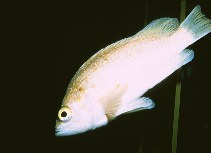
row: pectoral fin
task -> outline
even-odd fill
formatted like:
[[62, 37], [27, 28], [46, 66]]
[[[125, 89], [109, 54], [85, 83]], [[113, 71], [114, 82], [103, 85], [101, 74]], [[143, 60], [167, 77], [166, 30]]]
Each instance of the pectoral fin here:
[[110, 107], [107, 107], [106, 115], [109, 120], [113, 120], [116, 117], [122, 114], [132, 113], [135, 112], [146, 109], [150, 109], [154, 108], [155, 104], [150, 98], [146, 97], [142, 97], [138, 99], [131, 102], [126, 103], [119, 101], [118, 106], [117, 103], [114, 103], [114, 105], [110, 105]]
[[129, 103], [120, 109], [119, 110], [117, 114], [119, 115], [124, 114], [131, 113], [146, 109], [151, 109], [155, 107], [155, 104], [150, 98], [146, 97], [142, 97]]
[[103, 106], [105, 113], [106, 117], [107, 115], [108, 120], [112, 120], [118, 115], [116, 115], [118, 111], [122, 106], [123, 105], [122, 98], [122, 97], [125, 93], [127, 89], [127, 85], [122, 86], [118, 84], [116, 84], [111, 91], [100, 99], [101, 102]]

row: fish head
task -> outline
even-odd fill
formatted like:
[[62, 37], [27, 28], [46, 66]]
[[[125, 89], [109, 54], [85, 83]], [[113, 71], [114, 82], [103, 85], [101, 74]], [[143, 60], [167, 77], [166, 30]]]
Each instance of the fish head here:
[[62, 106], [58, 112], [58, 119], [56, 120], [55, 135], [58, 136], [68, 136], [77, 134], [85, 132], [94, 128], [94, 122], [93, 113], [90, 108], [89, 104], [84, 102], [72, 102], [74, 103], [69, 103], [65, 105]]
[[76, 102], [67, 102], [66, 104], [62, 105], [61, 109], [58, 112], [58, 119], [56, 120], [55, 135], [58, 136], [68, 136], [86, 132], [86, 131], [93, 130], [99, 127], [106, 125], [108, 122], [108, 120], [103, 109], [99, 103], [100, 102], [98, 102], [92, 98], [87, 98], [87, 95], [86, 98], [81, 98], [81, 100]]

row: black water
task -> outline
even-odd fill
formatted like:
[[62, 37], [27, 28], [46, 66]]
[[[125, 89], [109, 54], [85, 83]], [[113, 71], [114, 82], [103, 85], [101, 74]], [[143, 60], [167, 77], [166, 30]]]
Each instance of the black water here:
[[[115, 152], [128, 153], [138, 153], [142, 145], [143, 153], [171, 153], [172, 129], [176, 75], [174, 74], [146, 94], [152, 98], [156, 103], [155, 109], [140, 112], [120, 117], [107, 126], [91, 132], [71, 137], [55, 137], [54, 132], [55, 120], [68, 83], [80, 66], [92, 55], [97, 51], [111, 43], [134, 34], [143, 28], [145, 2], [132, 1], [120, 2], [73, 0], [68, 2], [60, 1], [21, 1], [19, 0], [14, 2], [10, 1], [2, 4], [1, 30], [3, 39], [1, 47], [2, 76], [1, 95], [1, 121], [0, 152], [45, 152], [100, 153], [104, 152], [109, 153]], [[210, 138], [208, 134], [210, 130], [210, 104], [211, 52], [211, 36], [209, 35], [188, 48], [195, 50], [195, 58], [193, 62], [184, 67], [184, 77], [182, 83], [182, 96], [180, 114], [178, 145], [178, 152], [183, 153], [188, 153], [209, 152]], [[180, 5], [179, 1], [160, 0], [158, 1], [151, 1], [149, 7], [149, 21], [162, 17], [179, 17], [180, 11]], [[198, 4], [200, 4], [204, 13], [211, 19], [211, 3], [203, 0], [188, 1], [187, 6], [187, 12], [189, 12]]]

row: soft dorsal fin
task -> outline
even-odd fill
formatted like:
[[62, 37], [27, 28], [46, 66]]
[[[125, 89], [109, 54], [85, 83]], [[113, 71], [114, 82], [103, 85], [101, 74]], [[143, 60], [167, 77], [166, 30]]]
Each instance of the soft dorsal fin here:
[[149, 35], [147, 36], [156, 35], [167, 35], [171, 34], [178, 29], [179, 25], [179, 22], [177, 18], [171, 18], [166, 17], [158, 19], [157, 19], [148, 24], [145, 28], [136, 34], [138, 36], [144, 36], [142, 37]]

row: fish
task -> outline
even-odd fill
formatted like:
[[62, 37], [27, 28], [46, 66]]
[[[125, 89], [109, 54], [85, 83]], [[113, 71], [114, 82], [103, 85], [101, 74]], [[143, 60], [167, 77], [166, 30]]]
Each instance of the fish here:
[[56, 136], [69, 136], [87, 132], [106, 125], [111, 121], [121, 115], [154, 108], [156, 103], [149, 97], [145, 97], [142, 95], [166, 78], [179, 68], [193, 60], [194, 56], [194, 51], [190, 49], [187, 49], [187, 47], [206, 35], [211, 32], [211, 20], [206, 17], [201, 11], [201, 7], [197, 5], [180, 25], [177, 18], [164, 17], [153, 21], [140, 31], [134, 35], [116, 42], [100, 50], [88, 59], [79, 69], [71, 80], [69, 84], [60, 109], [58, 112], [58, 119], [56, 120], [55, 133]]

